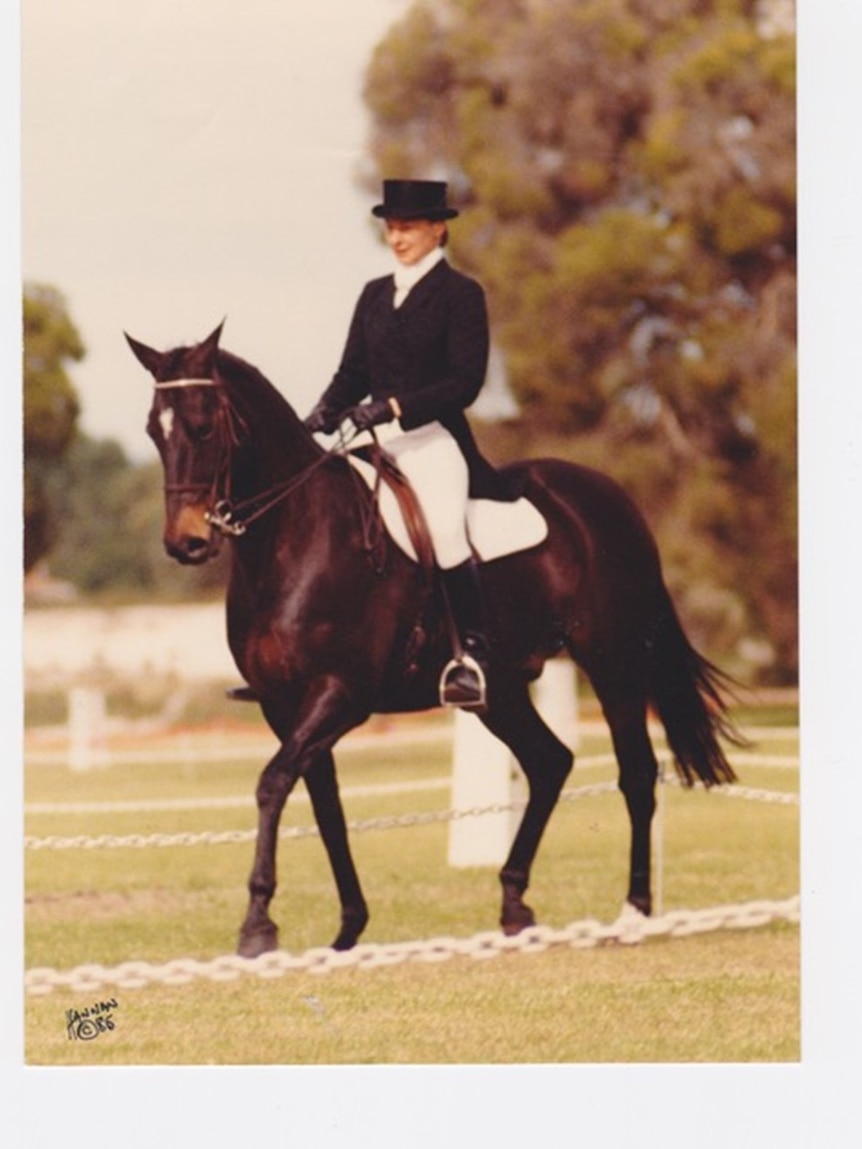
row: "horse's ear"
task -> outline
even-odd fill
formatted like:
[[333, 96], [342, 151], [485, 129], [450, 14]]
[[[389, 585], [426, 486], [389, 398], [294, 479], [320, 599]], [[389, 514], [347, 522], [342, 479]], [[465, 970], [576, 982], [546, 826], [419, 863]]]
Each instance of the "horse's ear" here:
[[163, 357], [161, 353], [143, 344], [131, 337], [128, 333], [124, 332], [125, 337], [133, 353], [140, 363], [155, 377], [161, 364]]
[[192, 350], [189, 361], [189, 367], [193, 370], [194, 374], [204, 378], [211, 378], [215, 373], [218, 357], [219, 341], [225, 321], [224, 319], [212, 333]]
[[215, 349], [217, 349], [225, 322], [227, 317], [222, 319], [222, 320], [214, 330], [203, 342], [201, 346], [211, 346]]

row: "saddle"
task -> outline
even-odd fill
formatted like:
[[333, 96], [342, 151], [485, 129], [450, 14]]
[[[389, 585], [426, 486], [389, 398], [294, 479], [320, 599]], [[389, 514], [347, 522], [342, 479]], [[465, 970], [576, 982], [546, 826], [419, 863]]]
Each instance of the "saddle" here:
[[[391, 456], [375, 440], [351, 447], [345, 453], [349, 462], [373, 494], [375, 511], [394, 543], [410, 558], [427, 571], [436, 570], [436, 560], [422, 509], [414, 490]], [[467, 508], [467, 527], [472, 553], [477, 562], [484, 563], [537, 546], [547, 538], [548, 526], [544, 517], [526, 495], [511, 502], [469, 498]]]

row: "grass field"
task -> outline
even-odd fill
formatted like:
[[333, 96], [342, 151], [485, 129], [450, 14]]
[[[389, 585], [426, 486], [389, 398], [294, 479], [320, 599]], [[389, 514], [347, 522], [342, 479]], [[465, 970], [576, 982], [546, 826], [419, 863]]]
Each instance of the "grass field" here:
[[[90, 1004], [68, 989], [26, 1000], [26, 1058], [32, 1064], [316, 1064], [572, 1062], [789, 1061], [799, 1059], [799, 929], [775, 923], [763, 928], [584, 950], [556, 948], [544, 953], [506, 955], [482, 962], [459, 956], [443, 963], [315, 974], [115, 991], [114, 1029], [87, 1043], [68, 1039], [65, 1012]], [[196, 957], [204, 960], [233, 951], [245, 904], [252, 843], [245, 844], [26, 852], [26, 966], [66, 970], [81, 964]], [[223, 756], [207, 762], [203, 748], [215, 739], [190, 733], [166, 743], [136, 746], [134, 760], [80, 775], [36, 756], [26, 769], [27, 833], [36, 837], [250, 829], [255, 825], [251, 797], [263, 757], [244, 752], [240, 740], [217, 738]], [[663, 907], [693, 909], [760, 898], [780, 899], [798, 893], [798, 807], [667, 788], [665, 792]], [[363, 941], [390, 942], [441, 935], [468, 936], [496, 925], [498, 889], [494, 868], [451, 869], [446, 865], [447, 824], [355, 833], [352, 844], [373, 917]], [[585, 918], [613, 921], [625, 891], [628, 826], [621, 797], [610, 794], [562, 804], [552, 820], [534, 870], [529, 899], [542, 923], [558, 927]], [[382, 737], [373, 747], [357, 745], [338, 756], [348, 818], [357, 820], [447, 809], [448, 748], [439, 738], [407, 749]], [[273, 915], [281, 927], [281, 946], [295, 954], [332, 940], [339, 909], [320, 841], [308, 838], [282, 842]], [[764, 751], [789, 760], [785, 767], [739, 758], [738, 772], [744, 786], [798, 792], [795, 731], [775, 731]], [[571, 786], [613, 779], [610, 767], [589, 765], [590, 757], [608, 749], [600, 730], [584, 740]], [[311, 820], [307, 801], [289, 803], [284, 825], [303, 825]], [[409, 780], [426, 786], [409, 793], [349, 793]], [[164, 807], [169, 800], [238, 800], [210, 809]], [[116, 809], [128, 800], [153, 805], [145, 809]], [[74, 801], [77, 811], [52, 809]], [[112, 802], [110, 811], [85, 805]]]

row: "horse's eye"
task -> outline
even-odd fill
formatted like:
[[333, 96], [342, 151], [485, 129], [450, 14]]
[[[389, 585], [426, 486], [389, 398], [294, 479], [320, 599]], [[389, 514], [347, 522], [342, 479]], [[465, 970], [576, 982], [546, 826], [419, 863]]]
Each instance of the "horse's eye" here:
[[194, 428], [192, 432], [192, 436], [196, 441], [205, 442], [213, 438], [215, 427], [214, 423], [205, 423]]

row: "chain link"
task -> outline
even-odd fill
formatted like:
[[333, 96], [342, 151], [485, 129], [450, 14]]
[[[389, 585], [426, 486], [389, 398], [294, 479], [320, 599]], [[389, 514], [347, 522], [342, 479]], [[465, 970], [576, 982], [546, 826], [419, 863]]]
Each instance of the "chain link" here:
[[[760, 788], [748, 787], [735, 783], [731, 785], [712, 787], [709, 792], [728, 798], [744, 799], [782, 805], [799, 805], [799, 795], [792, 791], [778, 791]], [[675, 776], [670, 775], [663, 778], [666, 783], [679, 787], [683, 785], [680, 779]], [[704, 786], [699, 783], [693, 788], [704, 790]]]
[[[606, 944], [636, 944], [651, 937], [683, 937], [720, 929], [756, 928], [774, 921], [800, 922], [800, 900], [798, 895], [782, 901], [755, 901], [700, 910], [673, 911], [656, 918], [647, 918], [627, 904], [616, 922], [606, 926], [590, 918], [559, 929], [537, 925], [511, 938], [492, 930], [464, 939], [448, 937], [389, 944], [361, 944], [344, 953], [320, 946], [297, 956], [280, 950], [251, 960], [228, 954], [206, 962], [185, 958], [158, 964], [133, 960], [112, 968], [90, 963], [65, 972], [34, 967], [25, 974], [26, 993], [39, 996], [65, 987], [83, 993], [106, 985], [122, 989], [140, 988], [153, 984], [186, 985], [200, 978], [216, 981], [235, 980], [247, 974], [270, 979], [296, 970], [322, 974], [345, 968], [376, 969], [408, 961], [439, 962], [459, 955], [481, 960], [509, 953], [541, 953], [552, 947], [588, 948]], [[255, 839], [256, 830], [233, 830], [219, 832], [83, 836], [69, 837], [24, 838], [26, 849], [68, 849], [135, 848], [244, 843]], [[353, 833], [427, 825], [524, 809], [524, 801], [353, 821], [348, 827]], [[730, 797], [782, 804], [799, 804], [798, 794], [736, 786], [715, 788], [714, 792]], [[560, 799], [573, 801], [618, 791], [617, 782], [608, 782], [564, 790]], [[283, 840], [318, 836], [317, 826], [283, 828], [279, 835]], [[678, 778], [664, 779], [679, 785]]]
[[348, 968], [370, 970], [413, 961], [432, 963], [460, 957], [484, 960], [511, 953], [538, 954], [555, 947], [588, 948], [612, 944], [632, 945], [656, 937], [685, 937], [718, 930], [758, 928], [774, 922], [800, 923], [799, 895], [778, 901], [761, 900], [696, 910], [677, 910], [656, 918], [646, 918], [628, 904], [615, 923], [604, 925], [591, 919], [574, 922], [561, 929], [537, 925], [511, 937], [496, 931], [486, 931], [469, 938], [435, 937], [422, 941], [381, 944], [361, 944], [344, 953], [320, 946], [299, 955], [277, 950], [252, 959], [227, 954], [208, 961], [185, 958], [159, 963], [128, 961], [112, 968], [89, 963], [64, 972], [48, 968], [32, 968], [25, 973], [25, 991], [31, 995], [46, 995], [58, 989], [69, 989], [81, 994], [105, 988], [134, 989], [151, 985], [182, 986], [202, 978], [214, 982], [235, 980], [248, 975], [271, 979], [293, 972], [325, 974]]
[[[242, 830], [117, 835], [24, 837], [24, 847], [29, 850], [46, 850], [136, 848], [236, 844], [254, 841], [257, 833], [256, 829]], [[348, 822], [348, 830], [353, 833], [415, 827], [454, 821], [465, 818], [519, 811], [526, 805], [523, 801], [381, 817]], [[714, 788], [712, 792], [726, 796], [787, 805], [799, 805], [798, 795], [792, 792], [775, 791], [735, 786]], [[560, 797], [561, 801], [569, 802], [618, 791], [617, 782], [608, 782], [564, 790]], [[283, 827], [278, 836], [283, 840], [320, 836], [317, 826]], [[668, 778], [669, 782], [678, 785], [678, 779]]]

